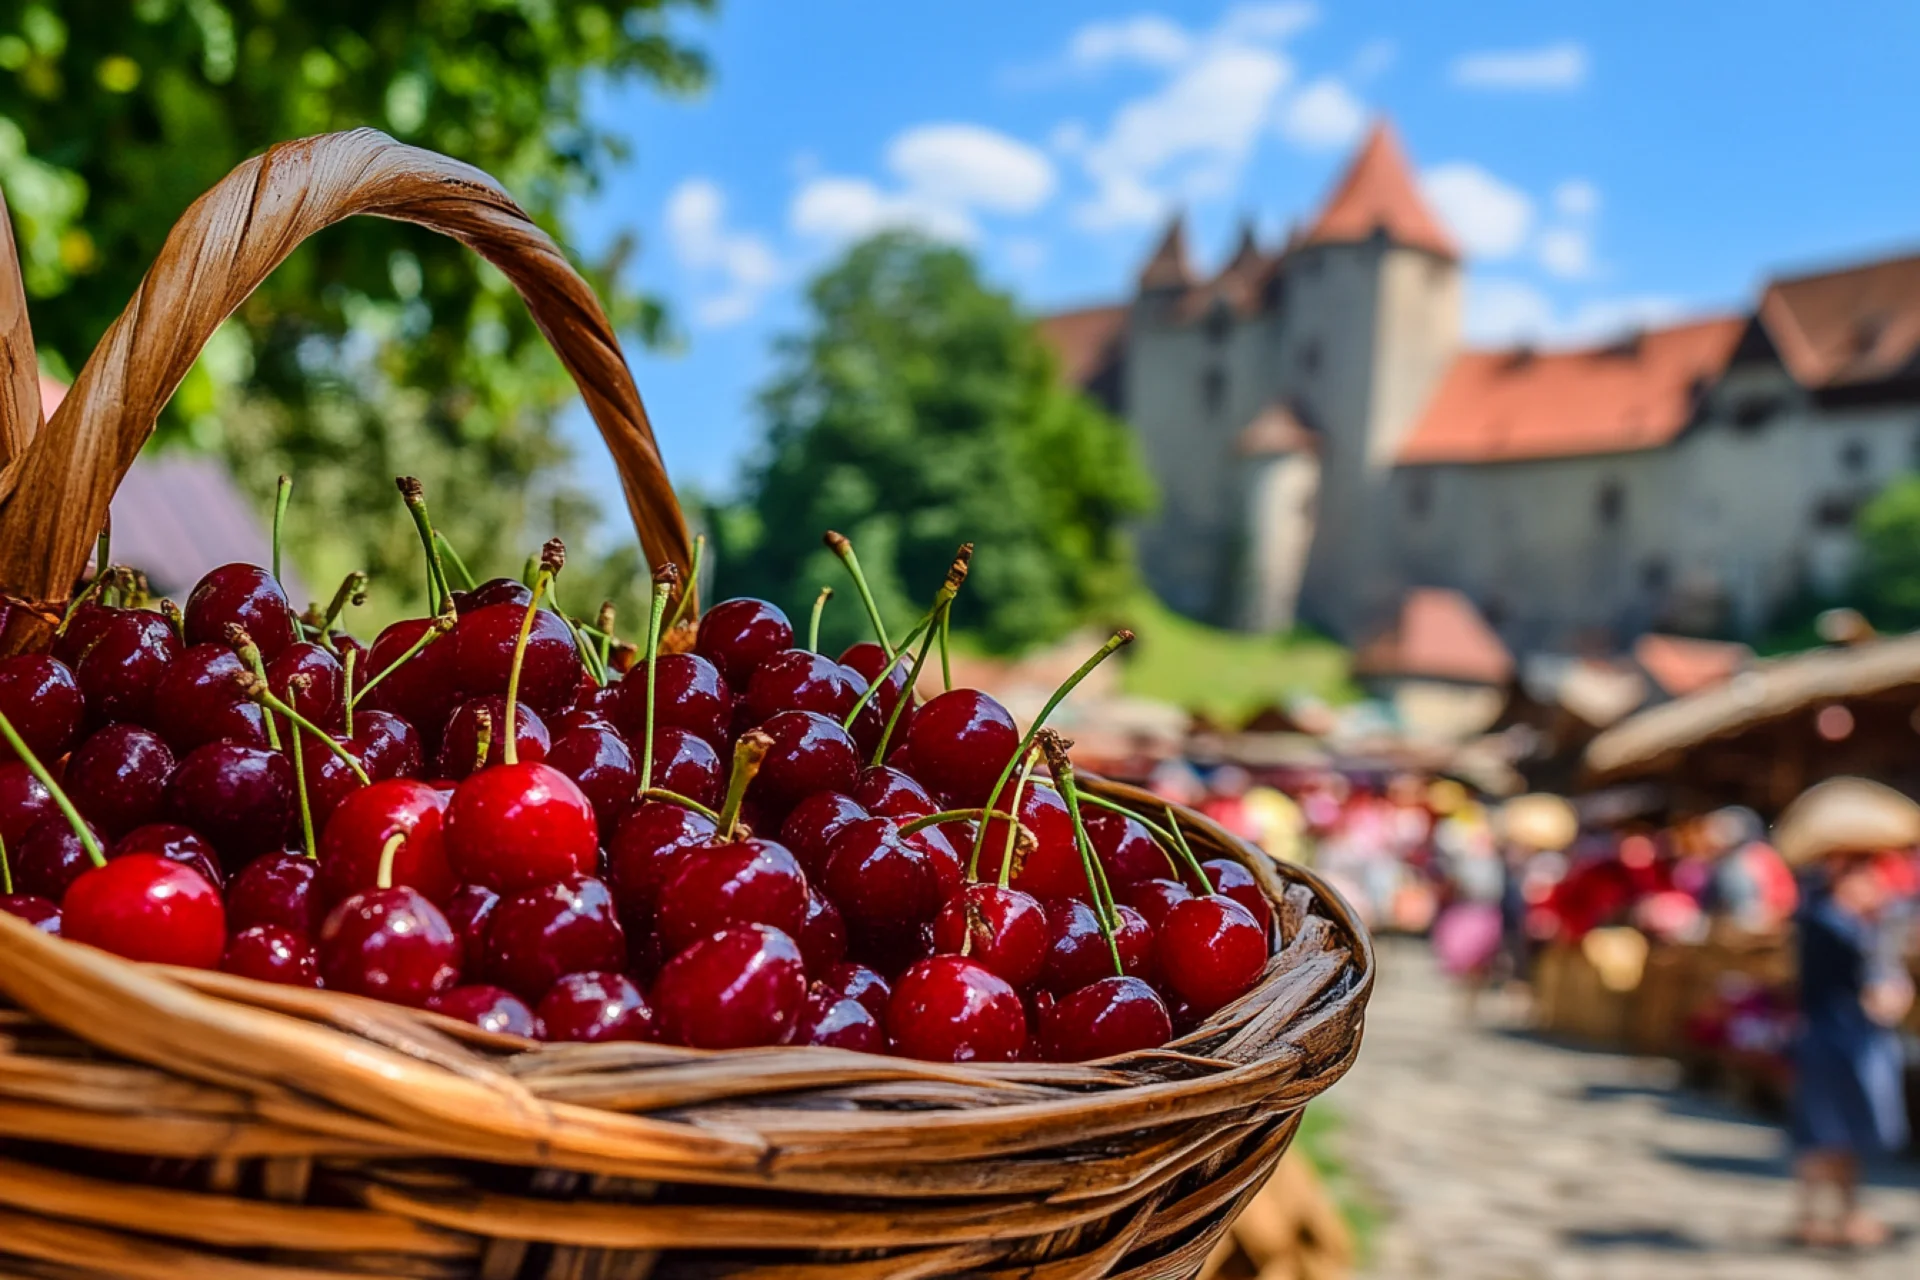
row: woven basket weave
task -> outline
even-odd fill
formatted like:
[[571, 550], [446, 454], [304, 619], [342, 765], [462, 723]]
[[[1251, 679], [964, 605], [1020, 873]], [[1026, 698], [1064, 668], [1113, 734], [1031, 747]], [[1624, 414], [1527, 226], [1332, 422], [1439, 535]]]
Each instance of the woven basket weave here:
[[[533, 1046], [420, 1011], [207, 973], [136, 966], [0, 916], [0, 1273], [266, 1280], [351, 1275], [512, 1278], [1019, 1276], [1041, 1279], [1189, 1277], [1285, 1152], [1307, 1103], [1346, 1071], [1358, 1049], [1374, 961], [1366, 933], [1337, 895], [1308, 872], [1277, 865], [1191, 811], [1178, 818], [1201, 854], [1245, 862], [1274, 901], [1282, 943], [1257, 988], [1169, 1047], [1089, 1065], [946, 1066], [808, 1047], [712, 1052], [639, 1044]], [[620, 469], [639, 536], [651, 560], [687, 564], [688, 539], [631, 377], [599, 305], [556, 248], [490, 179], [466, 166], [362, 131], [287, 143], [242, 166], [193, 206], [51, 420], [40, 422], [29, 332], [9, 240], [0, 285], [0, 577], [7, 593], [4, 648], [38, 648], [82, 567], [114, 489], [206, 337], [303, 237], [354, 212], [415, 221], [463, 240], [511, 278], [580, 387]], [[1092, 790], [1158, 815], [1159, 801], [1123, 784], [1088, 779]]]

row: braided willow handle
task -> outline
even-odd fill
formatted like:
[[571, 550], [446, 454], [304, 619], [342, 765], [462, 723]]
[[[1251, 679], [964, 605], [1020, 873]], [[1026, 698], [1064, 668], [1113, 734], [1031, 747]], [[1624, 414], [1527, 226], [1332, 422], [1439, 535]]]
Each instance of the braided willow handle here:
[[[512, 282], [580, 390], [618, 468], [635, 528], [651, 564], [675, 563], [687, 582], [691, 542], [641, 400], [610, 324], [595, 295], [554, 244], [489, 176], [442, 155], [398, 143], [377, 130], [364, 129], [283, 143], [242, 164], [194, 203], [179, 220], [130, 303], [99, 343], [59, 408], [38, 432], [37, 391], [30, 419], [4, 366], [0, 371], [0, 587], [28, 608], [13, 610], [0, 651], [29, 647], [44, 628], [48, 605], [63, 601], [82, 572], [113, 495], [168, 400], [217, 326], [308, 236], [348, 216], [363, 214], [416, 223], [459, 240], [497, 266]], [[0, 270], [0, 358], [15, 333], [7, 300], [18, 297], [16, 264], [14, 293]]]

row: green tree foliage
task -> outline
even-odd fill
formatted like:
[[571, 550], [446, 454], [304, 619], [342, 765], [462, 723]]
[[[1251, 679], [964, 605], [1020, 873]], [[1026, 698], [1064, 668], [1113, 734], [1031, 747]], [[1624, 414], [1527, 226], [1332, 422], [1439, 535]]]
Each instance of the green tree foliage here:
[[1890, 485], [1863, 508], [1856, 519], [1855, 529], [1861, 552], [1857, 592], [1862, 608], [1878, 627], [1902, 630], [1920, 628], [1920, 476], [1908, 476]]
[[889, 622], [903, 632], [936, 589], [959, 542], [977, 543], [972, 572], [953, 619], [991, 648], [1008, 649], [1055, 637], [1095, 612], [1120, 606], [1134, 581], [1124, 523], [1149, 508], [1152, 493], [1127, 430], [1060, 380], [1053, 357], [1009, 295], [985, 287], [966, 253], [900, 232], [862, 242], [810, 284], [808, 330], [781, 343], [784, 366], [760, 397], [768, 428], [763, 448], [749, 466], [740, 502], [714, 514], [720, 592], [765, 596], [801, 618], [822, 583], [837, 588], [823, 633], [832, 647], [869, 634], [839, 564], [818, 540], [829, 527], [851, 536]]
[[[669, 29], [677, 11], [711, 9], [709, 0], [275, 0], [0, 0], [0, 180], [13, 208], [43, 363], [69, 377], [134, 290], [173, 221], [195, 197], [242, 160], [283, 139], [367, 124], [490, 171], [564, 245], [567, 202], [593, 187], [620, 144], [584, 119], [588, 83], [644, 80], [671, 92], [698, 88], [706, 67]], [[278, 471], [291, 470], [301, 483], [290, 526], [296, 558], [317, 591], [350, 567], [373, 570], [390, 612], [419, 589], [411, 532], [390, 483], [402, 471], [426, 478], [439, 521], [477, 567], [517, 573], [524, 551], [555, 530], [576, 540], [594, 516], [588, 502], [553, 478], [565, 451], [554, 426], [572, 387], [503, 277], [454, 241], [392, 222], [358, 218], [310, 240], [223, 328], [169, 408], [159, 439], [226, 451], [263, 505]], [[618, 243], [601, 261], [580, 264], [622, 330], [652, 339], [661, 329], [661, 311], [620, 283], [631, 245]], [[639, 564], [633, 555], [597, 567], [576, 555], [571, 606], [584, 611]]]

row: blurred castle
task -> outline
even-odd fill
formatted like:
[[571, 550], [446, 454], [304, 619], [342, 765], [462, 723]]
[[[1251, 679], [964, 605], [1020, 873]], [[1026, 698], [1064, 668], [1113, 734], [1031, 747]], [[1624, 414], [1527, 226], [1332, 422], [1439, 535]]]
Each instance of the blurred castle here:
[[1163, 491], [1160, 513], [1139, 535], [1144, 572], [1163, 599], [1192, 616], [1260, 631], [1308, 621], [1356, 644], [1392, 634], [1411, 600], [1461, 594], [1512, 650], [1618, 648], [1652, 629], [1753, 635], [1801, 589], [1836, 590], [1851, 569], [1853, 515], [1888, 480], [1920, 464], [1920, 255], [1772, 281], [1751, 312], [1700, 318], [1579, 350], [1470, 350], [1461, 344], [1461, 253], [1424, 201], [1392, 131], [1377, 125], [1320, 213], [1278, 250], [1263, 250], [1249, 228], [1218, 273], [1204, 279], [1191, 267], [1182, 222], [1175, 219], [1141, 272], [1130, 301], [1051, 316], [1042, 323], [1070, 376], [1134, 426]]

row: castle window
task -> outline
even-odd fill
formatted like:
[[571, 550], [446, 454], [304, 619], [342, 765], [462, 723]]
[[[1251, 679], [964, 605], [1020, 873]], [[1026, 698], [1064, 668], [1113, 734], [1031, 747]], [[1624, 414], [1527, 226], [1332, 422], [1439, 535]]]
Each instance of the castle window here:
[[1841, 495], [1831, 495], [1818, 502], [1813, 513], [1813, 522], [1817, 528], [1828, 530], [1844, 530], [1852, 525], [1858, 505], [1854, 499]]
[[1225, 342], [1231, 332], [1232, 318], [1229, 308], [1223, 303], [1216, 303], [1208, 312], [1204, 326], [1204, 333], [1209, 342], [1216, 345]]
[[1599, 490], [1596, 502], [1596, 509], [1599, 522], [1603, 527], [1610, 528], [1618, 526], [1624, 513], [1626, 493], [1619, 481], [1607, 481]]
[[1860, 440], [1850, 440], [1843, 445], [1840, 452], [1841, 467], [1849, 474], [1863, 474], [1868, 468], [1870, 457], [1868, 448], [1865, 442]]
[[1316, 338], [1307, 340], [1301, 349], [1298, 359], [1300, 370], [1307, 375], [1318, 373], [1322, 360], [1321, 342]]
[[1424, 470], [1415, 470], [1409, 477], [1405, 491], [1405, 502], [1408, 515], [1415, 520], [1424, 520], [1430, 512], [1432, 503], [1432, 489], [1430, 473]]
[[1284, 277], [1277, 273], [1269, 278], [1262, 290], [1262, 306], [1267, 313], [1278, 314], [1284, 307], [1286, 290]]
[[1203, 373], [1201, 381], [1201, 397], [1204, 411], [1208, 417], [1217, 417], [1224, 411], [1226, 396], [1226, 374], [1222, 368], [1215, 366], [1209, 368]]
[[1732, 408], [1732, 424], [1741, 431], [1752, 432], [1762, 426], [1781, 409], [1781, 401], [1775, 396], [1751, 396], [1740, 400]]

